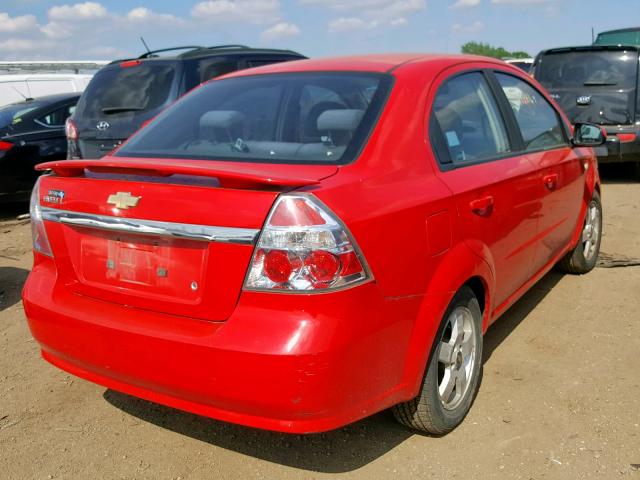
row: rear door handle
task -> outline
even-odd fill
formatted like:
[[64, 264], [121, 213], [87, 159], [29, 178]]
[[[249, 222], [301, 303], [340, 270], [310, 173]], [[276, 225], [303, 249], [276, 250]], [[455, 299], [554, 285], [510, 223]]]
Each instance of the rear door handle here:
[[560, 176], [557, 173], [546, 175], [543, 177], [543, 181], [545, 185], [549, 190], [554, 190], [557, 186], [559, 177]]
[[487, 216], [491, 215], [493, 211], [494, 201], [493, 196], [486, 196], [481, 198], [477, 199], [471, 201], [469, 205], [473, 213], [480, 216]]

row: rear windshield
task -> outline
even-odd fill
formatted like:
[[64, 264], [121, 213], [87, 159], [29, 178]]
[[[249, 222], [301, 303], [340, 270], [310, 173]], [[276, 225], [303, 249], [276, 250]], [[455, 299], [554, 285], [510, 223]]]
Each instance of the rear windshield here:
[[636, 45], [640, 46], [640, 29], [635, 30], [604, 32], [599, 34], [594, 44], [603, 45]]
[[77, 106], [75, 117], [79, 119], [88, 119], [92, 120], [109, 116], [128, 115], [147, 112], [159, 108], [167, 101], [175, 75], [175, 64], [144, 62], [125, 67], [118, 66], [101, 70], [95, 75], [82, 96]]
[[355, 158], [370, 132], [385, 99], [392, 79], [386, 74], [344, 73], [306, 73], [262, 75], [224, 79], [211, 82], [194, 91], [165, 111], [150, 125], [132, 138], [118, 151], [117, 156], [182, 158], [197, 159], [302, 163], [345, 163]]
[[0, 107], [0, 128], [3, 128], [20, 123], [25, 115], [34, 110], [46, 104], [43, 102], [32, 101], [28, 103], [23, 102], [16, 104], [12, 104]]
[[632, 89], [636, 87], [638, 63], [638, 53], [633, 51], [571, 51], [573, 52], [548, 53], [542, 56], [536, 71], [536, 79], [542, 83], [546, 88], [572, 88], [588, 86], [606, 86], [618, 88]]
[[516, 61], [512, 61], [508, 63], [519, 68], [524, 71], [528, 73], [530, 72], [532, 66], [532, 62]]

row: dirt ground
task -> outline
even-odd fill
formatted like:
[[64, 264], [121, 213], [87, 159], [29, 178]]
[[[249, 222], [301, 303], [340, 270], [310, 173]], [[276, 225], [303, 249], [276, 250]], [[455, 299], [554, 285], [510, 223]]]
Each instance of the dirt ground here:
[[[337, 431], [314, 436], [296, 436], [253, 430], [187, 414], [114, 392], [67, 375], [43, 361], [26, 325], [19, 294], [31, 263], [29, 224], [13, 220], [25, 207], [5, 211], [0, 226], [0, 447], [0, 479], [146, 479], [257, 478], [284, 479], [305, 478], [537, 479], [640, 478], [640, 266], [595, 269], [591, 274], [579, 277], [550, 273], [492, 327], [485, 338], [484, 374], [478, 398], [464, 424], [443, 439], [414, 434], [397, 425], [387, 411]], [[608, 260], [640, 259], [640, 185], [609, 177], [603, 188], [605, 220], [602, 250]]]

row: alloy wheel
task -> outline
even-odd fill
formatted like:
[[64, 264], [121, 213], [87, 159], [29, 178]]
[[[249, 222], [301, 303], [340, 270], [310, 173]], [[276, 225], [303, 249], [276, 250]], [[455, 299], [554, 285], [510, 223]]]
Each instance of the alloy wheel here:
[[443, 406], [447, 410], [454, 410], [462, 401], [468, 393], [472, 380], [476, 360], [476, 323], [470, 310], [462, 305], [452, 311], [447, 320], [438, 349], [438, 393]]
[[585, 260], [590, 261], [596, 253], [601, 226], [601, 218], [599, 212], [597, 203], [592, 200], [589, 205], [586, 216], [581, 240], [583, 247], [583, 253]]

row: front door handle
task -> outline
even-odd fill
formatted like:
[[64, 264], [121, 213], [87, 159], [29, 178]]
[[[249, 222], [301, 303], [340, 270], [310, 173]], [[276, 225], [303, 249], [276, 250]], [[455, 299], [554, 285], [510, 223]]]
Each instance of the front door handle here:
[[543, 181], [548, 190], [553, 190], [557, 187], [559, 176], [557, 173], [553, 173], [555, 174], [550, 174], [546, 175], [543, 177]]
[[471, 201], [469, 205], [472, 212], [477, 215], [482, 216], [489, 216], [493, 213], [494, 200], [492, 196], [486, 196], [481, 198], [477, 199]]

